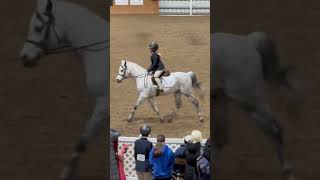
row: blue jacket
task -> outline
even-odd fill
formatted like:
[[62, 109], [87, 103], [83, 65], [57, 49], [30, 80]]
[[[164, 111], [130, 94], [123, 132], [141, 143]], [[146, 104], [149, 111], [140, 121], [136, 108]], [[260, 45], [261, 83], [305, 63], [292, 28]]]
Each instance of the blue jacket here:
[[152, 173], [154, 177], [159, 178], [165, 178], [172, 177], [172, 168], [174, 164], [174, 154], [172, 150], [166, 145], [165, 145], [162, 150], [162, 155], [155, 159], [153, 154], [155, 149], [153, 148], [150, 153], [149, 157], [149, 161], [151, 165], [153, 170]]

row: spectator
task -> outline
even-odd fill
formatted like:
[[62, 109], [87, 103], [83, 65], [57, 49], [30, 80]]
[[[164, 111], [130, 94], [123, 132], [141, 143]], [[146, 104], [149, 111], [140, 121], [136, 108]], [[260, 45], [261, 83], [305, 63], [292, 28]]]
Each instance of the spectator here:
[[119, 154], [118, 151], [118, 139], [121, 134], [117, 131], [113, 129], [110, 129], [110, 138], [111, 142], [110, 147], [110, 158], [111, 162], [110, 167], [110, 177], [115, 180], [126, 180], [126, 176], [125, 175], [123, 161], [122, 162], [123, 156], [126, 152], [128, 148], [128, 145], [124, 144], [122, 149], [121, 150]]
[[[186, 145], [186, 149], [185, 153], [187, 162], [188, 165], [192, 167], [192, 169], [190, 168], [188, 173], [192, 173], [190, 171], [194, 170], [193, 175], [193, 180], [198, 180], [199, 178], [199, 173], [197, 169], [197, 158], [200, 156], [201, 152], [201, 148], [202, 134], [200, 131], [196, 130], [193, 130], [191, 134], [191, 142]], [[192, 180], [190, 177], [189, 178], [185, 178], [185, 180]]]
[[208, 138], [205, 143], [205, 145], [201, 154], [201, 157], [197, 159], [197, 169], [199, 174], [199, 178], [202, 180], [210, 180], [210, 176], [211, 172], [210, 167], [210, 138]]
[[152, 171], [151, 166], [149, 162], [149, 155], [153, 146], [151, 142], [147, 139], [150, 135], [151, 131], [151, 127], [147, 126], [148, 125], [143, 125], [140, 129], [140, 138], [134, 142], [134, 156], [136, 161], [136, 165], [135, 169], [137, 173], [138, 179], [139, 180], [152, 180], [152, 176], [151, 171]]
[[183, 144], [178, 148], [177, 149], [175, 152], [175, 162], [173, 170], [176, 174], [177, 173], [184, 174], [185, 172], [186, 160], [185, 154], [186, 144], [191, 140], [191, 136], [189, 135], [187, 135], [187, 136], [183, 138], [184, 142], [184, 144]]
[[172, 176], [172, 168], [174, 164], [174, 154], [172, 150], [165, 143], [165, 136], [163, 135], [158, 135], [157, 138], [157, 142], [155, 146], [151, 151], [149, 156], [149, 160], [151, 164], [153, 169], [152, 174], [154, 178], [154, 180], [171, 180]]
[[110, 179], [119, 180], [119, 173], [117, 161], [115, 147], [114, 149], [114, 144], [117, 140], [120, 135], [121, 134], [117, 131], [112, 129], [110, 129]]
[[209, 162], [210, 160], [210, 148], [211, 144], [210, 141], [210, 137], [206, 140], [205, 145], [203, 149], [203, 155]]

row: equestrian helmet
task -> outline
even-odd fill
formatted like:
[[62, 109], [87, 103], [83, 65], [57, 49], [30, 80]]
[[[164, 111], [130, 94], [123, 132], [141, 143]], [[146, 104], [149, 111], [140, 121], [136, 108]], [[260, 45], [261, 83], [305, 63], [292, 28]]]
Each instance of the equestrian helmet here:
[[149, 44], [149, 48], [152, 49], [153, 52], [157, 50], [158, 50], [159, 47], [157, 43], [156, 42], [152, 42]]
[[150, 135], [151, 131], [151, 127], [147, 125], [144, 125], [140, 127], [140, 133], [142, 136], [146, 136], [145, 137]]

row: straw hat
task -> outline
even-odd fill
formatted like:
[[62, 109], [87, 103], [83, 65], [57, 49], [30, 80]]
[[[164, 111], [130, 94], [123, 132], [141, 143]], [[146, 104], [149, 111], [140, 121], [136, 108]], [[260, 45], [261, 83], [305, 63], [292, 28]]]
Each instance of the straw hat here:
[[202, 140], [202, 133], [198, 130], [194, 130], [193, 132], [192, 130], [191, 137], [191, 142], [194, 143], [201, 142]]

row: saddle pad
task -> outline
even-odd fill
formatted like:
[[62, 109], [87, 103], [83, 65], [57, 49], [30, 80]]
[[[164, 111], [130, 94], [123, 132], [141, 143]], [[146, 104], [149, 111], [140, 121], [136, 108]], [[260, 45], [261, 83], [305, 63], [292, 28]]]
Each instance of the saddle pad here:
[[166, 77], [162, 77], [161, 80], [162, 84], [164, 88], [167, 87], [171, 87], [175, 85], [176, 81], [176, 79], [172, 76], [168, 76]]

